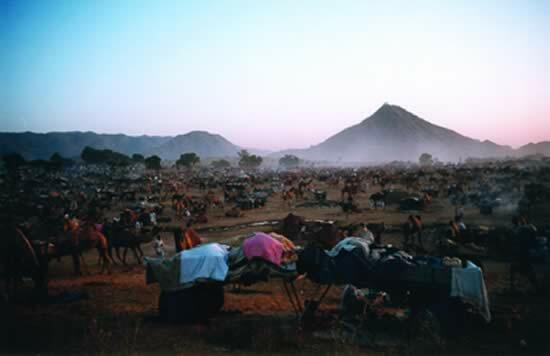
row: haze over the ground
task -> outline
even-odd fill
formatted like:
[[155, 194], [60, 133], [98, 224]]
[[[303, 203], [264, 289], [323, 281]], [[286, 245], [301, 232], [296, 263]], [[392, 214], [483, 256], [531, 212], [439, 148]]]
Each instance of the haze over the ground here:
[[0, 63], [0, 131], [86, 131], [174, 136], [196, 130], [214, 132], [241, 146], [274, 149], [314, 145], [368, 116], [385, 102], [396, 103], [430, 122], [478, 139], [514, 146], [550, 139], [550, 46], [550, 1], [493, 1], [489, 2], [421, 1], [154, 1], [127, 0], [113, 1], [7, 1], [0, 2], [0, 27], [2, 50]]
[[[398, 106], [386, 103], [370, 116], [357, 124], [346, 128], [322, 142], [307, 149], [290, 149], [269, 153], [251, 149], [251, 153], [277, 159], [287, 154], [292, 154], [304, 160], [329, 164], [348, 164], [379, 163], [395, 161], [415, 161], [424, 153], [429, 153], [439, 160], [445, 162], [456, 162], [468, 158], [499, 158], [515, 156], [536, 155], [550, 156], [550, 141], [525, 145], [515, 150], [508, 146], [499, 145], [487, 140], [483, 141], [473, 139], [451, 130], [433, 124]], [[91, 132], [56, 132], [41, 134], [28, 132], [22, 133], [0, 133], [0, 154], [18, 153], [29, 159], [48, 159], [55, 153], [68, 157], [77, 157], [86, 146], [98, 149], [109, 149], [129, 155], [136, 153], [147, 155], [155, 154], [164, 159], [175, 160], [182, 154], [193, 152], [204, 158], [235, 158], [242, 147], [217, 134], [203, 131], [193, 131], [183, 135], [171, 136], [130, 136], [118, 134], [99, 134]]]

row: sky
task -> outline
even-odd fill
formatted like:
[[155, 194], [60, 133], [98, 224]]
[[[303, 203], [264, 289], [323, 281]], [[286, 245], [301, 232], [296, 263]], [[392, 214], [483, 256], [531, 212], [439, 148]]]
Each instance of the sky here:
[[308, 147], [366, 118], [385, 102], [398, 105], [433, 123], [475, 138], [513, 146], [550, 139], [550, 1], [382, 1], [262, 0], [258, 1], [68, 0], [0, 0], [0, 131], [16, 132], [83, 131], [137, 135], [174, 135], [200, 129], [220, 134], [239, 146], [272, 150]]

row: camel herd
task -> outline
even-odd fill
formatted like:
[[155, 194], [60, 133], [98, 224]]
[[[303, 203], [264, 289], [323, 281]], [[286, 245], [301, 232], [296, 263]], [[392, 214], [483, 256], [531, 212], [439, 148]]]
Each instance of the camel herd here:
[[[16, 298], [18, 282], [25, 276], [34, 281], [37, 296], [47, 294], [48, 264], [65, 257], [71, 257], [75, 275], [88, 273], [88, 264], [84, 258], [84, 251], [96, 250], [102, 273], [112, 273], [113, 264], [126, 264], [128, 250], [132, 253], [136, 263], [140, 264], [144, 255], [141, 246], [150, 242], [163, 231], [186, 236], [180, 227], [187, 223], [207, 224], [215, 211], [223, 212], [226, 217], [241, 217], [248, 209], [261, 209], [268, 200], [279, 194], [285, 211], [295, 211], [297, 201], [309, 200], [318, 203], [326, 200], [327, 194], [320, 187], [337, 188], [340, 192], [339, 204], [344, 212], [351, 214], [367, 209], [387, 209], [392, 206], [411, 213], [401, 227], [404, 244], [423, 246], [423, 230], [422, 213], [431, 203], [433, 198], [445, 198], [458, 207], [468, 204], [478, 206], [481, 212], [484, 205], [497, 206], [504, 201], [528, 201], [527, 206], [533, 207], [533, 198], [527, 196], [525, 187], [539, 183], [541, 174], [550, 176], [548, 167], [524, 162], [485, 162], [477, 164], [447, 165], [424, 167], [413, 165], [390, 165], [360, 168], [304, 168], [287, 171], [268, 170], [236, 173], [230, 169], [220, 170], [206, 168], [191, 172], [168, 170], [157, 172], [144, 171], [140, 174], [114, 170], [107, 174], [98, 174], [84, 166], [80, 171], [69, 174], [46, 172], [23, 167], [15, 175], [2, 180], [2, 197], [0, 209], [3, 235], [0, 242], [2, 273], [9, 298]], [[292, 213], [281, 224], [283, 234], [291, 239], [303, 233], [303, 221]], [[319, 241], [335, 239], [336, 235], [330, 226], [321, 226], [314, 231]], [[381, 243], [385, 226], [383, 222], [363, 226], [374, 234], [377, 243]], [[451, 240], [462, 233], [456, 226], [461, 222], [458, 216], [446, 229]], [[370, 207], [358, 206], [357, 195], [374, 191], [369, 197]], [[172, 208], [173, 214], [166, 214], [166, 208]], [[525, 172], [538, 172], [536, 176]]]

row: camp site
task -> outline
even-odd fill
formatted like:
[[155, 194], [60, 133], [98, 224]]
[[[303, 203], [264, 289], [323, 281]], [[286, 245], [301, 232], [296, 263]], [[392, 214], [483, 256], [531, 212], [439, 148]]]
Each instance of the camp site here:
[[0, 0], [0, 355], [220, 355], [550, 355], [550, 1], [370, 0]]
[[[523, 159], [493, 162], [470, 162], [458, 165], [386, 165], [363, 168], [305, 168], [250, 170], [237, 167], [218, 169], [210, 167], [147, 169], [141, 162], [124, 166], [78, 163], [62, 167], [23, 164], [3, 176], [2, 207], [3, 220], [2, 259], [2, 296], [4, 337], [11, 350], [27, 352], [78, 352], [83, 345], [91, 352], [250, 352], [291, 353], [330, 352], [441, 352], [449, 350], [472, 353], [544, 350], [546, 346], [548, 267], [548, 186], [538, 183], [550, 175], [550, 160]], [[407, 202], [421, 200], [421, 206]]]

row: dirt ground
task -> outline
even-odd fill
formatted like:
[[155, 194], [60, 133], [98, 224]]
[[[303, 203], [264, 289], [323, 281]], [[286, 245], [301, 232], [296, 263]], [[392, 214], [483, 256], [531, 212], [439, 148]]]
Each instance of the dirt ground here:
[[[233, 352], [244, 354], [252, 353], [287, 354], [385, 354], [389, 353], [410, 354], [422, 354], [428, 352], [416, 346], [416, 341], [406, 337], [404, 322], [377, 326], [377, 321], [368, 321], [379, 342], [362, 345], [348, 341], [339, 332], [337, 319], [341, 288], [332, 288], [316, 316], [315, 323], [306, 327], [300, 324], [286, 296], [281, 281], [276, 280], [247, 287], [238, 292], [226, 285], [224, 310], [206, 324], [170, 324], [159, 321], [157, 317], [159, 290], [158, 285], [146, 285], [144, 267], [135, 263], [129, 254], [130, 266], [114, 266], [112, 275], [99, 274], [96, 251], [90, 251], [85, 256], [92, 274], [81, 277], [74, 277], [70, 258], [50, 262], [50, 295], [66, 292], [79, 293], [87, 298], [72, 303], [45, 305], [31, 305], [23, 302], [0, 312], [0, 352], [16, 353], [118, 353], [203, 354]], [[519, 277], [518, 292], [512, 293], [509, 289], [509, 263], [483, 258], [484, 272], [490, 298], [493, 320], [490, 324], [448, 336], [433, 352], [451, 354], [503, 354], [546, 353], [550, 351], [550, 297], [535, 294], [525, 279]], [[366, 210], [347, 216], [338, 208], [303, 208], [289, 209], [277, 194], [270, 198], [265, 207], [245, 212], [245, 216], [237, 219], [224, 217], [222, 210], [209, 212], [210, 223], [196, 228], [203, 229], [280, 219], [291, 211], [306, 218], [346, 222], [384, 222], [390, 225], [397, 225], [405, 221], [408, 214], [400, 212], [394, 207], [376, 210], [368, 209], [367, 197], [373, 192], [360, 194], [359, 205]], [[465, 224], [496, 226], [509, 225], [513, 211], [496, 211], [492, 216], [481, 216], [475, 208], [465, 210]], [[422, 215], [425, 224], [447, 223], [454, 213], [454, 208], [445, 200], [435, 199], [433, 203]], [[223, 241], [258, 230], [264, 231], [270, 227], [246, 227], [239, 229], [207, 231], [201, 235], [209, 242]], [[316, 287], [306, 280], [296, 282], [302, 299], [318, 294]], [[391, 233], [384, 235], [384, 242], [401, 247], [401, 234]], [[170, 256], [174, 250], [172, 235], [163, 235]], [[339, 200], [339, 192], [331, 188], [328, 199]], [[150, 245], [144, 249], [146, 255], [154, 255]], [[317, 184], [320, 189], [328, 188]], [[171, 210], [167, 214], [173, 218]], [[170, 224], [180, 223], [174, 220]]]

